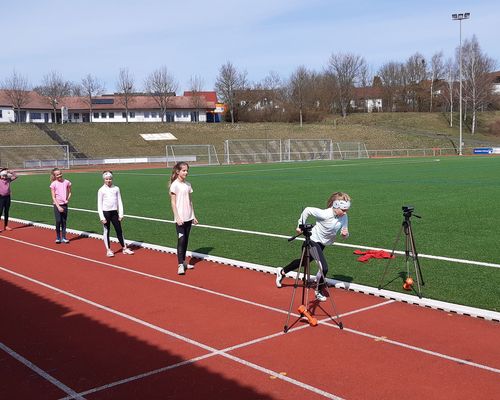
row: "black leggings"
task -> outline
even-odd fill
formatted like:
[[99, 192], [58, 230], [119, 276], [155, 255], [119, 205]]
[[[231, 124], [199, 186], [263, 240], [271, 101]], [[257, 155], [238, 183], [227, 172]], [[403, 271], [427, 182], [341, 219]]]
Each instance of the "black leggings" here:
[[11, 197], [12, 196], [9, 195], [5, 196], [0, 196], [0, 218], [3, 213], [4, 217], [4, 226], [6, 227], [8, 226], [9, 212], [10, 207], [11, 203]]
[[178, 239], [177, 246], [177, 252], [178, 264], [183, 264], [185, 260], [188, 243], [190, 231], [192, 226], [192, 220], [186, 221], [181, 225], [176, 224], [176, 230]]
[[110, 250], [110, 224], [112, 224], [116, 232], [118, 240], [122, 247], [125, 247], [125, 243], [122, 230], [121, 223], [119, 219], [118, 210], [114, 210], [110, 211], [103, 211], [104, 218], [106, 219], [106, 223], [102, 225], [104, 230], [103, 237], [106, 249]]
[[[319, 264], [321, 268], [323, 273], [321, 275], [321, 270], [319, 270], [316, 276], [318, 284], [318, 288], [326, 283], [323, 278], [324, 277], [326, 278], [328, 270], [328, 264], [324, 256], [323, 252], [325, 245], [315, 242], [311, 240], [310, 243], [311, 243], [309, 260], [310, 262], [314, 260]], [[283, 272], [285, 274], [299, 268], [302, 259], [295, 259], [286, 266], [284, 267]]]
[[56, 205], [53, 206], [54, 210], [54, 214], [56, 222], [56, 235], [59, 240], [61, 237], [61, 230], [62, 232], [62, 238], [66, 240], [66, 226], [68, 215], [68, 206], [69, 205], [65, 204], [59, 206], [63, 208], [63, 210], [61, 213], [58, 209]]

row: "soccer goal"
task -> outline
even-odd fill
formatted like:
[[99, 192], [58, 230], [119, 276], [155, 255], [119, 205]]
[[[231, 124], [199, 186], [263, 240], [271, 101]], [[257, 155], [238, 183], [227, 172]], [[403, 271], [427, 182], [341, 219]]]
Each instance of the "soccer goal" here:
[[220, 165], [214, 145], [166, 145], [166, 162], [167, 166], [172, 166], [179, 162], [183, 161], [195, 165]]
[[336, 148], [334, 152], [340, 156], [337, 158], [348, 159], [353, 159], [370, 158], [365, 144], [361, 142], [336, 142]]
[[69, 145], [25, 145], [23, 146], [0, 146], [0, 166], [4, 168], [32, 170], [42, 170], [55, 168], [68, 169], [70, 161], [69, 158]]
[[224, 159], [226, 164], [237, 163], [255, 163], [278, 162], [283, 161], [282, 154], [282, 144], [280, 139], [242, 139], [240, 140], [226, 140], [224, 143]]
[[330, 139], [288, 139], [284, 141], [284, 151], [283, 158], [287, 161], [301, 161], [324, 160], [330, 160], [334, 159], [334, 142]]

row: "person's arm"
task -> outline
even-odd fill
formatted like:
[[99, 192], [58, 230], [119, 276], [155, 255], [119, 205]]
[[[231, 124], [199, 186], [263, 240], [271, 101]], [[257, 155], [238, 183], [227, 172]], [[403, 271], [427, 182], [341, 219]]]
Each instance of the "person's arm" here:
[[103, 199], [104, 195], [102, 189], [102, 188], [98, 190], [97, 197], [97, 205], [99, 217], [101, 222], [104, 224], [107, 222], [104, 216], [103, 211]]
[[67, 197], [66, 201], [68, 204], [71, 197], [72, 193], [71, 188], [71, 182], [68, 181], [67, 193]]
[[341, 221], [340, 221], [342, 225], [341, 228], [341, 234], [343, 238], [345, 238], [349, 237], [348, 222], [348, 217], [349, 216], [345, 215], [341, 218]]
[[9, 178], [11, 182], [17, 179], [18, 177], [16, 173], [13, 171], [9, 170], [7, 171], [8, 173], [8, 178]]
[[182, 225], [184, 221], [181, 219], [179, 215], [177, 210], [176, 199], [176, 195], [174, 192], [170, 192], [171, 201], [171, 205], [174, 216], [174, 219], [177, 224], [178, 225]]
[[117, 193], [118, 211], [119, 218], [120, 222], [123, 218], [124, 216], [124, 209], [121, 194], [119, 187], [115, 187], [117, 188]]
[[194, 224], [198, 224], [198, 221], [195, 215], [194, 207], [193, 204], [191, 196], [191, 192], [189, 195], [189, 199], [193, 214], [193, 222]]

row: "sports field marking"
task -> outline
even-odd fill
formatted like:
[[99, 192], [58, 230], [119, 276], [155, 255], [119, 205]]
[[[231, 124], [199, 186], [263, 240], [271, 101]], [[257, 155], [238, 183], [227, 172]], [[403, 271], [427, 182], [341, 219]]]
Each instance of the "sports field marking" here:
[[5, 352], [13, 358], [33, 371], [41, 377], [51, 383], [59, 389], [64, 392], [71, 396], [70, 398], [75, 399], [85, 400], [84, 397], [55, 378], [48, 373], [37, 366], [30, 361], [19, 354], [12, 349], [1, 342], [0, 343], [0, 349]]
[[17, 277], [47, 288], [51, 290], [102, 310], [118, 316], [161, 333], [201, 348], [215, 355], [219, 355], [256, 370], [283, 380], [302, 388], [318, 394], [330, 399], [342, 400], [341, 398], [332, 394], [302, 382], [280, 374], [280, 373], [250, 362], [207, 345], [171, 331], [130, 315], [93, 301], [58, 288], [54, 286], [2, 267], [0, 267], [0, 270], [13, 275]]
[[[286, 235], [263, 232], [226, 227], [198, 224], [193, 227], [247, 234], [282, 239], [289, 239], [291, 235]], [[420, 253], [417, 255], [422, 258], [432, 259], [462, 264], [482, 266], [487, 267], [500, 268], [500, 264], [478, 261], [431, 255]], [[376, 250], [383, 250], [388, 252], [392, 252], [392, 249], [388, 249], [352, 244], [334, 242], [332, 245], [357, 249]], [[174, 224], [175, 220], [170, 220], [140, 216], [125, 214], [124, 216], [128, 218], [140, 220], [165, 223]], [[46, 204], [29, 202], [18, 200], [12, 200], [12, 202], [29, 205], [53, 208], [53, 206]], [[79, 208], [68, 207], [69, 210], [98, 214], [98, 212], [94, 210], [83, 209]], [[400, 255], [405, 255], [404, 251], [397, 250], [393, 253]], [[305, 238], [298, 238], [295, 240], [303, 241]], [[14, 221], [17, 219], [9, 218]]]
[[[15, 239], [2, 237], [1, 238], [11, 240], [42, 249], [85, 260], [139, 275], [167, 282], [201, 291], [258, 307], [265, 308], [269, 310], [278, 312], [282, 314], [287, 313], [287, 311], [268, 306], [236, 297], [213, 291], [176, 281], [150, 274], [137, 271], [92, 259], [52, 249], [46, 247]], [[500, 370], [480, 364], [472, 363], [468, 361], [444, 355], [432, 351], [391, 340], [388, 340], [388, 343], [398, 346], [429, 354], [446, 359], [458, 362], [462, 362], [465, 364], [495, 372], [500, 373]], [[345, 328], [344, 326], [344, 331], [374, 339], [379, 337], [364, 332]], [[24, 276], [13, 271], [0, 267], [0, 269], [18, 276], [24, 277]], [[330, 321], [330, 318], [321, 321], [322, 324], [328, 324], [326, 321]], [[387, 305], [392, 303], [390, 300], [380, 305]], [[298, 314], [292, 313], [291, 315], [299, 318]], [[366, 311], [375, 307], [366, 307], [365, 310]], [[40, 284], [48, 287], [49, 285], [40, 282]], [[26, 277], [29, 280], [35, 281], [33, 278]], [[329, 324], [335, 327], [339, 328], [335, 325]], [[56, 289], [62, 291], [61, 289]]]
[[[300, 170], [322, 168], [339, 167], [362, 166], [366, 166], [366, 163], [356, 163], [339, 164], [335, 164], [309, 165], [297, 166], [294, 162], [294, 166], [278, 168], [255, 169], [249, 170], [214, 172], [202, 173], [190, 173], [189, 177], [199, 177], [219, 175], [236, 175], [240, 174], [268, 172]], [[377, 162], [376, 165], [390, 165], [413, 164], [420, 164], [425, 163], [440, 162], [440, 159], [434, 159], [418, 160], [396, 161], [385, 161]], [[117, 171], [115, 175], [126, 175], [149, 176], [160, 176], [169, 178], [168, 173], [153, 173], [127, 172]]]

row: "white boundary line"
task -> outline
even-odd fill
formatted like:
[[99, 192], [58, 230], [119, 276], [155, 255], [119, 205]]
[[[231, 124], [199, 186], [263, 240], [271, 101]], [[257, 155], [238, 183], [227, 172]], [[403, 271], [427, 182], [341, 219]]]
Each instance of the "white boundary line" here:
[[64, 392], [71, 396], [70, 398], [74, 399], [78, 399], [82, 400], [84, 397], [55, 378], [13, 350], [11, 348], [0, 342], [0, 349], [5, 352], [13, 358], [33, 371], [41, 377], [51, 383], [59, 389]]
[[[233, 228], [201, 224], [197, 224], [196, 227], [210, 229], [247, 234], [284, 239], [289, 239], [290, 236], [256, 231]], [[487, 267], [500, 268], [500, 264], [455, 258], [430, 255], [419, 253], [418, 257], [464, 264], [482, 266]], [[352, 244], [334, 242], [333, 245], [344, 247], [359, 249], [376, 250], [382, 250], [392, 252], [392, 250], [388, 249]], [[167, 223], [174, 224], [176, 221], [163, 219], [131, 215], [125, 214], [125, 217], [140, 220]], [[22, 204], [52, 208], [53, 206], [48, 204], [36, 203], [17, 200], [12, 200], [12, 202]], [[69, 207], [69, 210], [97, 214], [98, 212], [94, 210], [83, 209], [79, 208]], [[10, 218], [10, 220], [34, 225], [34, 223], [20, 219]], [[394, 254], [404, 255], [406, 252], [395, 250]], [[301, 241], [305, 240], [302, 238], [297, 238], [297, 240]]]
[[[341, 281], [327, 278], [329, 285], [339, 288], [383, 298], [390, 299], [419, 306], [483, 319], [498, 322], [500, 322], [500, 313], [494, 311], [482, 309], [436, 300], [424, 298], [419, 298], [415, 296], [353, 283]], [[221, 264], [273, 274], [276, 274], [276, 268], [257, 264], [194, 252], [188, 251], [187, 256], [193, 257]], [[127, 243], [135, 246], [167, 253], [176, 254], [176, 249], [164, 246], [139, 242], [129, 241], [128, 239]], [[24, 224], [46, 229], [54, 230], [54, 226], [15, 218], [10, 218], [10, 220]], [[66, 230], [76, 235], [102, 240], [102, 235], [90, 233], [71, 229]], [[117, 238], [111, 238], [111, 240], [117, 242]], [[295, 276], [293, 272], [289, 276]], [[5, 235], [0, 237], [7, 238]]]

